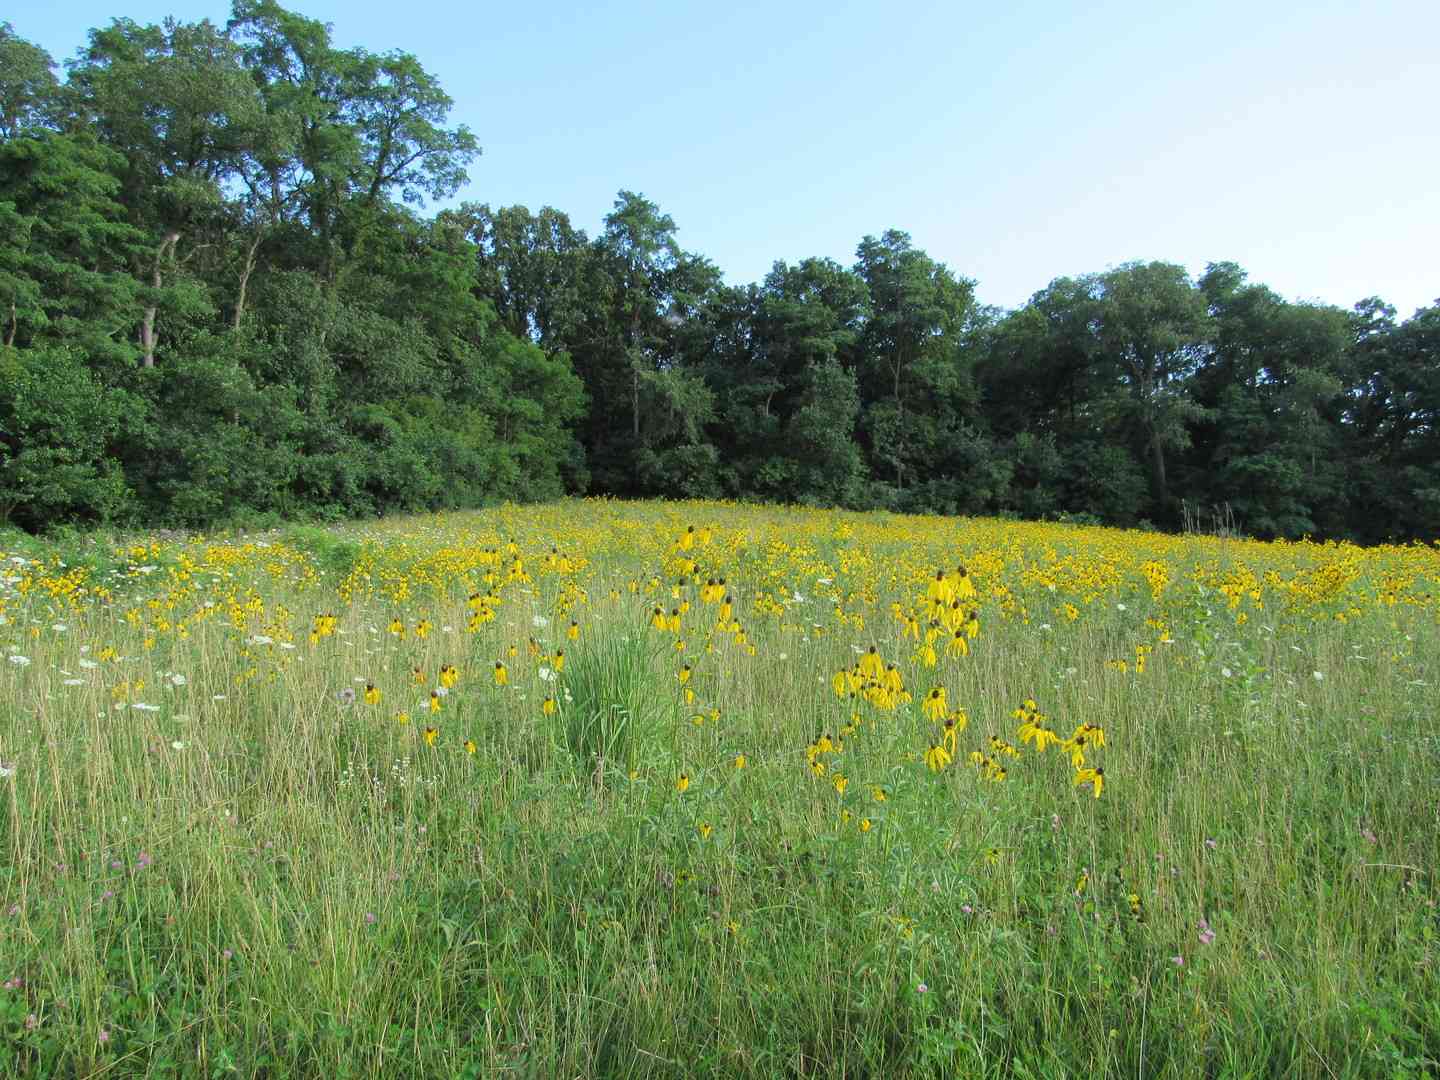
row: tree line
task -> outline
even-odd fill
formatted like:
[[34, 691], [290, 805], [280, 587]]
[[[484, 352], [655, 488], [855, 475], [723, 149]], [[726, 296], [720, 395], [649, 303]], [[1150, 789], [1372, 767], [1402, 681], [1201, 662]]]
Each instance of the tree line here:
[[777, 263], [761, 283], [727, 286], [712, 261], [679, 247], [675, 222], [645, 196], [624, 190], [593, 238], [558, 210], [466, 204], [425, 214], [458, 193], [480, 148], [466, 126], [450, 126], [451, 99], [413, 55], [338, 46], [327, 26], [268, 0], [235, 0], [228, 24], [117, 20], [90, 35], [59, 78], [53, 58], [0, 23], [0, 522], [34, 530], [70, 523], [203, 525], [418, 511], [586, 492], [631, 496], [718, 497], [953, 514], [1000, 514], [1170, 528], [1221, 506], [1240, 530], [1259, 537], [1434, 538], [1440, 530], [1440, 303], [1404, 319], [1377, 297], [1349, 309], [1285, 300], [1229, 262], [1211, 263], [1197, 280], [1181, 265], [1149, 261], [1056, 280], [1014, 311], [980, 304], [975, 286], [894, 230], [861, 239], [850, 267], [824, 257]]

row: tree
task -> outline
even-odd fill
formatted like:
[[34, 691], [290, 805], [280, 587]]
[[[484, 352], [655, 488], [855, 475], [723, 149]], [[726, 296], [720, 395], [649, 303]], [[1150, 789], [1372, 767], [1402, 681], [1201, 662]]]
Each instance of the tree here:
[[943, 396], [959, 389], [957, 368], [960, 340], [977, 314], [972, 280], [954, 277], [947, 268], [912, 246], [909, 235], [892, 229], [877, 239], [867, 235], [857, 249], [856, 273], [866, 282], [871, 307], [861, 336], [859, 374], [872, 459], [891, 468], [897, 493], [904, 488], [906, 469], [923, 472], [926, 453], [933, 447], [935, 439], [919, 436], [916, 411], [923, 397]]
[[0, 21], [0, 139], [11, 139], [56, 125], [62, 111], [60, 85], [54, 74], [54, 62], [47, 52], [15, 34], [11, 23]]

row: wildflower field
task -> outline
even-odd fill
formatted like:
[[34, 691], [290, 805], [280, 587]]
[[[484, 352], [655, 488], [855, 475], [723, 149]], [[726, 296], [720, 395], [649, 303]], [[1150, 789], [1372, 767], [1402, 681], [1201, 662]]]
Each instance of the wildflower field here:
[[1042, 524], [674, 503], [577, 502], [255, 535], [0, 540], [0, 1076], [1420, 1077], [1440, 1071], [1440, 669], [1440, 548], [1261, 543]]

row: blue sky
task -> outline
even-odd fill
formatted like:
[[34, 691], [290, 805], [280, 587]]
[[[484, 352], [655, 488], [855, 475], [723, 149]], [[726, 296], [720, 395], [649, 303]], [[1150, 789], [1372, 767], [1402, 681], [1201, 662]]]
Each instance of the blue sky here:
[[[860, 237], [896, 227], [959, 274], [975, 278], [983, 302], [1014, 307], [1058, 276], [1096, 271], [1132, 259], [1166, 259], [1200, 272], [1207, 260], [1232, 260], [1285, 296], [1342, 304], [1378, 293], [1407, 316], [1440, 295], [1440, 131], [1433, 108], [1440, 96], [1440, 5], [1431, 0], [1290, 3], [1214, 0], [1210, 3], [968, 4], [907, 0], [696, 3], [602, 0], [582, 5], [457, 3], [452, 0], [291, 0], [287, 6], [332, 24], [337, 45], [413, 52], [456, 100], [452, 121], [469, 125], [485, 149], [461, 198], [498, 204], [554, 205], [594, 235], [620, 188], [643, 192], [676, 220], [682, 245], [713, 260], [733, 284], [760, 279], [775, 261], [827, 255], [849, 265]], [[64, 60], [83, 43], [86, 30], [121, 14], [142, 21], [228, 17], [227, 0], [59, 0], [8, 15], [18, 33]]]

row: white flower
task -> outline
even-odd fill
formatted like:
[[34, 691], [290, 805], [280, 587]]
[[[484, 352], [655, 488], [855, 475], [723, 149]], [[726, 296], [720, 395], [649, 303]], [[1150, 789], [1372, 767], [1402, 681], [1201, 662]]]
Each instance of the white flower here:
[[135, 702], [131, 707], [137, 710], [148, 712], [156, 712], [160, 711], [160, 706], [146, 703]]
[[13, 763], [0, 763], [0, 779], [7, 779], [15, 775], [16, 768]]
[[187, 685], [188, 680], [185, 675], [178, 673], [173, 673], [169, 676], [169, 680], [173, 686], [178, 687]]
[[85, 680], [78, 678], [64, 679], [64, 685], [71, 686], [77, 686], [84, 685]]
[[1221, 672], [1222, 676], [1229, 679], [1232, 675], [1232, 671], [1227, 667], [1222, 667]]
[[1312, 672], [1313, 678], [1318, 682], [1323, 681], [1325, 677], [1323, 672], [1317, 670]]
[[99, 666], [98, 662], [82, 658], [79, 662], [79, 666], [83, 669], [92, 670], [98, 668]]
[[52, 631], [63, 633], [69, 629], [65, 624], [58, 623], [51, 626]]
[[273, 638], [267, 635], [257, 634], [248, 639], [248, 644], [261, 645], [268, 645], [273, 643]]
[[183, 741], [177, 740], [171, 743], [171, 749], [178, 751], [185, 749], [186, 744]]
[[549, 626], [549, 618], [538, 614], [532, 617], [532, 625], [537, 628], [543, 628]]
[[7, 659], [13, 664], [20, 666], [28, 666], [31, 662], [30, 658], [17, 654], [10, 654]]
[[1116, 609], [1121, 612], [1127, 611], [1126, 605], [1122, 603], [1116, 603]]
[[227, 695], [221, 694], [217, 694], [212, 697], [212, 700], [217, 701], [223, 701], [227, 700]]
[[551, 668], [542, 666], [538, 670], [538, 674], [541, 679], [548, 682], [553, 681], [556, 677], [555, 673]]
[[829, 585], [833, 583], [833, 579], [826, 577], [816, 578], [816, 583], [820, 585]]

